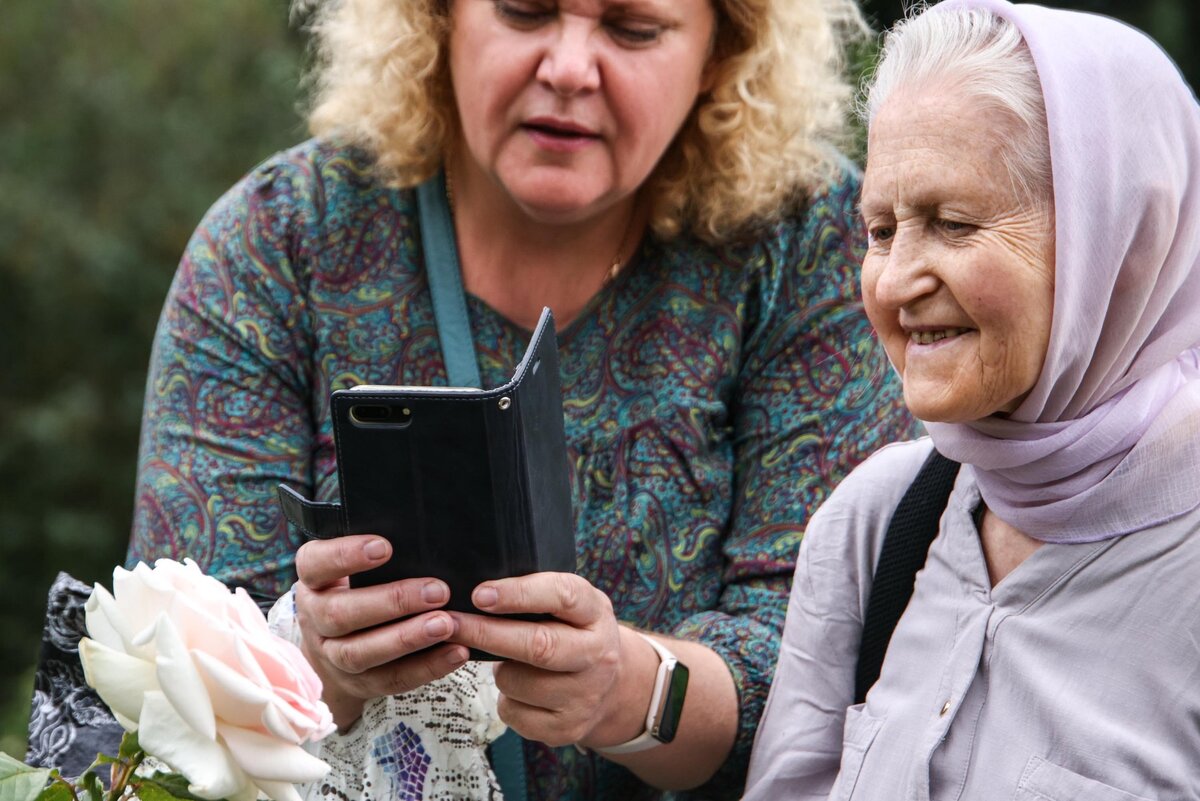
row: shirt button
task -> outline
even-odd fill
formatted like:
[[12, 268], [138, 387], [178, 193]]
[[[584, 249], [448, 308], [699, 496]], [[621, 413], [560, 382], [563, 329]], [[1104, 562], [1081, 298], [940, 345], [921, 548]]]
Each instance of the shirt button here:
[[948, 699], [943, 705], [940, 711], [939, 716], [944, 717], [949, 711], [951, 707], [951, 703]]

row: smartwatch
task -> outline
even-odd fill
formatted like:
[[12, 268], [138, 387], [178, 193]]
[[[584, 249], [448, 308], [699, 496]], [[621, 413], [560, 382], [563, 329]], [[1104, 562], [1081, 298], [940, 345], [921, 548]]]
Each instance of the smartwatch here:
[[676, 658], [672, 652], [659, 641], [641, 632], [635, 632], [649, 643], [659, 655], [660, 661], [643, 732], [631, 740], [614, 746], [593, 748], [603, 754], [624, 754], [642, 751], [673, 740], [677, 732], [685, 697], [689, 675], [687, 667]]

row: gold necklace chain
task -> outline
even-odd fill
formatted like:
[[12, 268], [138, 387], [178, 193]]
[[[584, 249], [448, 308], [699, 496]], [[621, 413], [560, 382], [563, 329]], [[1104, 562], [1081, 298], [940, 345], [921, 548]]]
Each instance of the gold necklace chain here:
[[[612, 283], [625, 265], [625, 259], [623, 255], [629, 234], [633, 227], [634, 214], [631, 214], [620, 242], [602, 281], [601, 289]], [[453, 178], [450, 168], [447, 164], [444, 168], [447, 204], [453, 218], [456, 209]]]

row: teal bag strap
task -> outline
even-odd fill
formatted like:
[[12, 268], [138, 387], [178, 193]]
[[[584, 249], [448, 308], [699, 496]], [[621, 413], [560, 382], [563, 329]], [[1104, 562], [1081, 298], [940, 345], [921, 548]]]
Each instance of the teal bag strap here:
[[491, 764], [506, 801], [527, 801], [528, 795], [523, 748], [523, 739], [509, 727], [497, 740], [493, 741], [490, 747]]
[[440, 169], [436, 175], [416, 187], [424, 256], [441, 350], [451, 386], [482, 388], [467, 311], [451, 214], [447, 201], [444, 173]]
[[[468, 316], [451, 215], [447, 201], [444, 173], [440, 170], [435, 176], [417, 187], [418, 206], [427, 276], [429, 282], [440, 346], [451, 386], [482, 388]], [[528, 796], [522, 738], [510, 728], [490, 745], [491, 764], [506, 801], [527, 801]]]

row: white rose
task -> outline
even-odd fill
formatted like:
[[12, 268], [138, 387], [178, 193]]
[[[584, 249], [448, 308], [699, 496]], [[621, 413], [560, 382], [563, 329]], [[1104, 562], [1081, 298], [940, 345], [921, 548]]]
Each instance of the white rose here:
[[321, 700], [321, 682], [296, 646], [272, 634], [260, 610], [241, 588], [232, 593], [219, 581], [203, 574], [195, 563], [159, 559], [153, 569], [141, 562], [131, 571], [115, 569], [112, 595], [97, 584], [85, 607], [89, 637], [80, 641], [80, 653], [86, 677], [126, 730], [137, 732], [141, 748], [188, 778], [191, 792], [203, 798], [252, 801], [260, 791], [276, 801], [300, 801], [293, 784], [312, 782], [326, 775], [328, 766], [301, 747], [335, 730], [330, 711]]

